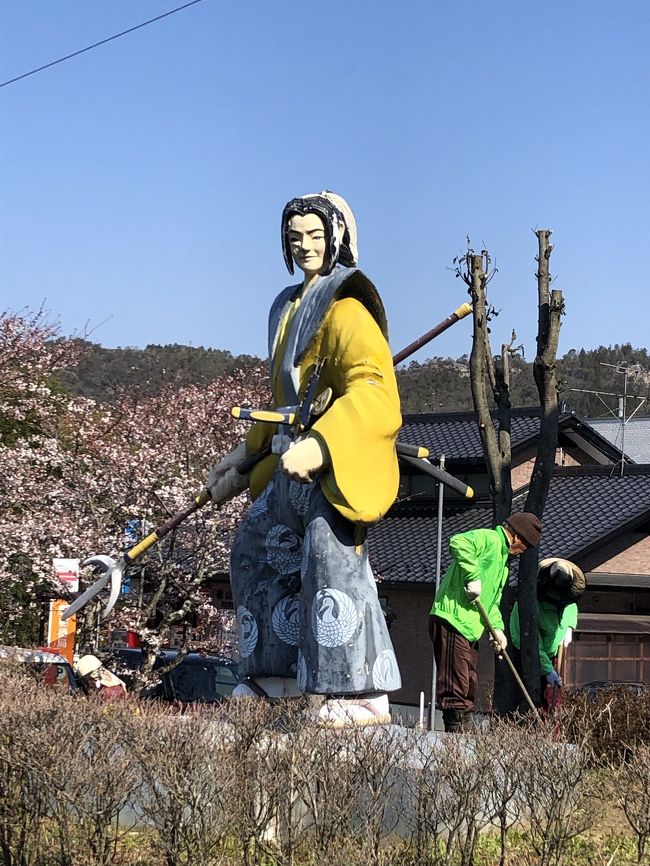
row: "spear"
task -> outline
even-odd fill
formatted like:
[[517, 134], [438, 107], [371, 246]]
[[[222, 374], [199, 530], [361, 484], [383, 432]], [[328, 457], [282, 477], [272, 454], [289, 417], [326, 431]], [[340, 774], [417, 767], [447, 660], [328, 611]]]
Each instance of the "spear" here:
[[393, 356], [393, 363], [395, 367], [400, 363], [464, 317], [471, 313], [473, 307], [468, 303], [464, 303], [449, 316], [433, 328]]

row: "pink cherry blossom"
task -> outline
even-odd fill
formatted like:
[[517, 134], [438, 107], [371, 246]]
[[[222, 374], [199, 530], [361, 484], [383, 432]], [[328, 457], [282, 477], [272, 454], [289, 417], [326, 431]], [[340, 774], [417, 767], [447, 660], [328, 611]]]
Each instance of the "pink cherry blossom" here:
[[[125, 525], [134, 517], [151, 530], [189, 502], [203, 487], [210, 466], [242, 441], [248, 427], [230, 416], [232, 405], [266, 406], [269, 399], [266, 370], [262, 367], [223, 377], [205, 386], [174, 387], [171, 383], [155, 396], [145, 396], [147, 383], [137, 392], [126, 394], [110, 405], [66, 394], [57, 381], [57, 372], [74, 365], [83, 349], [83, 342], [60, 337], [58, 325], [49, 322], [42, 311], [0, 314], [0, 606], [0, 643], [24, 640], [49, 597], [62, 593], [53, 576], [52, 557], [86, 558], [99, 552], [117, 557], [125, 550]], [[198, 615], [203, 644], [209, 643], [205, 624], [221, 619], [205, 592], [205, 581], [218, 572], [225, 573], [231, 536], [248, 502], [245, 494], [217, 509], [209, 504], [138, 561], [145, 569], [144, 591], [125, 596], [116, 610], [114, 623], [132, 627], [147, 641], [160, 644], [169, 625], [192, 613]], [[86, 583], [94, 577], [83, 574]]]

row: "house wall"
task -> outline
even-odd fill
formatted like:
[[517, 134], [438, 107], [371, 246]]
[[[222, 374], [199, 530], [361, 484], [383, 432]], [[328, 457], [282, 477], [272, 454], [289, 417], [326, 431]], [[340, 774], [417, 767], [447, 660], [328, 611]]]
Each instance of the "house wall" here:
[[[514, 455], [511, 475], [513, 490], [517, 490], [529, 484], [531, 479], [537, 452], [536, 446], [532, 446]], [[590, 465], [596, 461], [575, 445], [567, 441], [561, 441], [561, 446], [556, 449], [555, 466], [567, 466]]]
[[597, 461], [577, 446], [567, 440], [563, 441], [560, 438], [560, 446], [556, 450], [555, 466], [571, 466], [594, 465]]
[[[580, 611], [584, 613], [615, 614], [624, 614], [645, 613], [644, 609], [650, 602], [650, 598], [647, 590], [642, 592], [631, 590], [618, 590], [597, 588], [592, 590], [588, 589], [579, 605]], [[638, 603], [641, 597], [645, 597], [645, 602]]]
[[584, 557], [581, 563], [582, 570], [619, 574], [650, 574], [650, 528], [648, 525], [624, 532]]
[[512, 486], [514, 491], [529, 484], [531, 478], [537, 451], [535, 447], [531, 447], [522, 452], [518, 453], [514, 458], [511, 473]]
[[378, 589], [380, 598], [385, 598], [396, 617], [391, 626], [390, 634], [397, 657], [402, 679], [402, 689], [391, 694], [391, 699], [400, 703], [418, 704], [420, 691], [424, 691], [426, 703], [430, 702], [431, 690], [432, 660], [432, 648], [427, 629], [428, 618], [433, 596], [432, 588], [425, 592], [419, 588], [414, 589], [385, 590], [380, 583]]
[[[649, 682], [650, 678], [650, 640], [647, 634], [595, 634], [578, 632], [567, 653], [566, 668], [566, 681], [569, 686], [596, 680]], [[650, 524], [621, 533], [581, 559], [580, 564], [587, 574], [588, 586], [590, 573], [601, 573], [620, 575], [621, 584], [625, 584], [625, 576], [650, 574]], [[650, 615], [650, 588], [622, 589], [595, 587], [587, 590], [579, 609], [584, 613], [642, 615]]]
[[630, 682], [650, 682], [650, 640], [648, 634], [606, 634], [578, 633], [569, 648], [563, 674], [567, 686], [579, 685], [595, 681]]

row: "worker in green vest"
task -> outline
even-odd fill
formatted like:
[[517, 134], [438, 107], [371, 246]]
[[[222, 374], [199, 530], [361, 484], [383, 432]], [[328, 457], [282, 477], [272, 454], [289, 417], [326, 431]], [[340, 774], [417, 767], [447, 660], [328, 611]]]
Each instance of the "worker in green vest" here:
[[496, 633], [495, 651], [505, 650], [507, 643], [503, 621], [499, 607], [503, 590], [508, 577], [508, 559], [540, 543], [541, 523], [537, 515], [527, 512], [513, 514], [497, 529], [477, 529], [453, 535], [448, 543], [453, 561], [444, 576], [435, 597], [429, 620], [429, 633], [433, 642], [437, 669], [437, 704], [441, 707], [445, 731], [455, 733], [468, 728], [470, 714], [474, 708], [477, 678], [478, 642], [486, 628], [474, 601], [479, 598]]
[[[554, 557], [539, 561], [537, 583], [539, 646], [539, 655], [541, 674], [541, 708], [546, 714], [559, 703], [563, 682], [557, 670], [556, 657], [569, 628], [576, 628], [579, 602], [586, 588], [586, 579], [582, 570], [574, 563], [565, 559]], [[513, 662], [521, 674], [519, 604], [515, 603], [510, 618], [510, 636], [514, 648], [512, 655]]]

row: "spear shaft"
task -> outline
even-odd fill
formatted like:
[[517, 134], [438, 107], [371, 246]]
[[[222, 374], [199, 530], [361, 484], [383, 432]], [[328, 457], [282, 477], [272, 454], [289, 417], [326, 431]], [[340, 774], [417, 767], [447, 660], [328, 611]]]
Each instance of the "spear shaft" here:
[[393, 356], [393, 362], [394, 366], [400, 363], [442, 333], [461, 319], [468, 315], [472, 309], [471, 304], [465, 302], [449, 316], [433, 328], [424, 334]]

